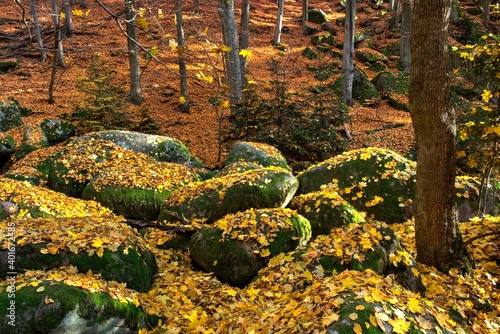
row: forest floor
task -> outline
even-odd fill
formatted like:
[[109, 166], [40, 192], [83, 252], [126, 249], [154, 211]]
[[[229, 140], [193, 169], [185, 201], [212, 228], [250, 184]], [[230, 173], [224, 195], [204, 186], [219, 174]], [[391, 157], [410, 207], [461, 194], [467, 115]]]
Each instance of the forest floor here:
[[[211, 65], [222, 68], [219, 54], [209, 53], [207, 40], [216, 45], [221, 45], [220, 23], [216, 3], [208, 4], [202, 1], [201, 10], [196, 14], [190, 2], [183, 10], [184, 29], [186, 34], [189, 96], [192, 105], [190, 114], [179, 112], [179, 85], [177, 55], [168, 42], [176, 37], [172, 2], [161, 2], [138, 0], [137, 7], [144, 8], [144, 17], [149, 24], [148, 30], [139, 32], [138, 40], [148, 49], [155, 47], [159, 50], [157, 57], [161, 63], [141, 58], [142, 73], [141, 82], [144, 101], [139, 107], [127, 102], [124, 106], [124, 111], [131, 113], [137, 122], [147, 114], [159, 127], [159, 134], [177, 138], [186, 144], [194, 155], [210, 168], [219, 166], [232, 143], [226, 140], [222, 145], [222, 154], [219, 159], [218, 132], [219, 115], [209, 102], [217, 93], [217, 85], [198, 80], [195, 75], [201, 72], [214, 76]], [[11, 97], [34, 112], [27, 120], [35, 120], [69, 114], [87, 97], [77, 86], [79, 78], [85, 77], [93, 57], [98, 54], [105, 62], [124, 89], [128, 89], [129, 70], [125, 37], [121, 32], [117, 22], [94, 1], [88, 1], [88, 7], [82, 10], [82, 15], [73, 17], [75, 36], [63, 40], [65, 52], [64, 68], [57, 71], [53, 104], [48, 104], [48, 90], [51, 77], [53, 54], [49, 51], [47, 61], [42, 63], [35, 48], [28, 43], [26, 28], [22, 21], [22, 9], [12, 1], [1, 1], [0, 6], [0, 61], [15, 59], [19, 60], [19, 68], [12, 72], [1, 76], [0, 101], [6, 101]], [[272, 87], [272, 81], [278, 79], [270, 68], [272, 62], [276, 60], [285, 71], [289, 92], [305, 92], [311, 86], [319, 83], [307, 69], [307, 65], [318, 65], [316, 60], [311, 61], [301, 55], [304, 48], [311, 44], [311, 37], [303, 35], [301, 25], [301, 2], [286, 1], [284, 19], [288, 32], [282, 35], [282, 42], [288, 46], [287, 51], [281, 54], [272, 44], [276, 19], [276, 4], [271, 1], [253, 1], [250, 16], [250, 50], [252, 54], [248, 64], [248, 79], [254, 81], [257, 91], [264, 96]], [[357, 104], [350, 108], [348, 126], [352, 136], [348, 149], [370, 146], [385, 147], [406, 155], [412, 149], [414, 142], [413, 130], [409, 113], [393, 109], [382, 99], [372, 107], [365, 107]], [[357, 31], [368, 25], [378, 30], [378, 34], [371, 38], [372, 44], [379, 50], [398, 39], [392, 38], [387, 18], [392, 14], [385, 14], [386, 4], [379, 9], [372, 9], [367, 1], [358, 5]], [[53, 44], [53, 34], [50, 1], [39, 1], [39, 14], [45, 46], [50, 49]], [[326, 13], [338, 32], [337, 41], [343, 41], [343, 28], [335, 24], [335, 20], [344, 16], [338, 2], [309, 1], [311, 7], [319, 7]], [[123, 1], [103, 1], [113, 13], [123, 12]], [[358, 67], [365, 69], [370, 79], [376, 75], [357, 62]], [[223, 130], [229, 128], [227, 118], [222, 117]], [[240, 15], [240, 1], [236, 1], [236, 17]], [[26, 7], [26, 17], [31, 28], [31, 18]], [[394, 124], [403, 125], [397, 128], [390, 128]], [[222, 109], [226, 117], [230, 111]], [[163, 19], [158, 14], [158, 9], [163, 13]], [[362, 42], [356, 47], [364, 47]]]

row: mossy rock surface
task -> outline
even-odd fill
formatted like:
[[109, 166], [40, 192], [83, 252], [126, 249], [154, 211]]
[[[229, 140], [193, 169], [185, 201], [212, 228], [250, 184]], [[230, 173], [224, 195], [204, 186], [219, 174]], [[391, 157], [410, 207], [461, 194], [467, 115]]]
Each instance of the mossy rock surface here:
[[[354, 70], [353, 87], [352, 98], [363, 105], [367, 102], [371, 101], [380, 97], [379, 92], [375, 86], [368, 79], [368, 77], [365, 72], [360, 69], [356, 67]], [[340, 78], [331, 84], [332, 89], [336, 92], [341, 96], [342, 88], [342, 79]]]
[[13, 154], [9, 163], [11, 164], [19, 160], [31, 152], [48, 146], [47, 138], [42, 130], [39, 126], [25, 125], [21, 125], [21, 126], [13, 128], [7, 131], [6, 134], [12, 136], [15, 142], [15, 151]]
[[195, 158], [184, 144], [177, 139], [168, 137], [141, 133], [128, 131], [122, 131], [114, 130], [112, 131], [104, 131], [87, 134], [74, 140], [74, 142], [86, 141], [96, 139], [103, 139], [111, 141], [116, 144], [125, 149], [139, 153], [143, 153], [148, 155], [159, 161], [173, 162], [187, 165], [190, 167], [202, 167], [202, 163]]
[[83, 189], [82, 198], [97, 201], [117, 214], [128, 218], [156, 220], [163, 204], [173, 190], [187, 183], [201, 180], [200, 175], [194, 170], [182, 164], [159, 162], [153, 159], [137, 159], [136, 163], [111, 166], [96, 177]]
[[13, 102], [0, 102], [0, 132], [4, 132], [8, 130], [22, 125], [23, 124], [21, 111], [17, 103]]
[[12, 202], [18, 207], [18, 211], [12, 218], [27, 219], [46, 217], [62, 217], [66, 218], [89, 217], [110, 217], [114, 216], [112, 211], [93, 201], [87, 201], [67, 196], [63, 194], [44, 188], [35, 186], [28, 182], [16, 180], [4, 177], [0, 179], [0, 201], [7, 201]]
[[222, 169], [216, 174], [216, 177], [221, 177], [233, 174], [236, 174], [251, 170], [259, 169], [263, 168], [263, 166], [257, 163], [242, 161], [238, 161], [236, 162], [230, 163], [226, 163]]
[[[15, 253], [15, 261], [16, 269], [20, 271], [25, 270], [52, 268], [71, 265], [77, 267], [80, 273], [86, 273], [90, 270], [95, 273], [100, 273], [105, 280], [127, 283], [127, 287], [140, 291], [148, 291], [151, 287], [156, 268], [153, 255], [148, 249], [143, 239], [139, 237], [133, 229], [124, 223], [124, 217], [108, 218], [37, 219], [8, 221], [16, 225], [15, 234], [17, 245]], [[0, 251], [0, 275], [3, 279], [9, 271], [7, 258], [8, 252], [6, 243]], [[3, 221], [0, 225], [5, 232], [8, 223]]]
[[2, 133], [0, 133], [0, 157], [9, 157], [15, 150], [15, 141], [13, 137], [9, 135]]
[[[24, 287], [18, 289], [15, 293], [15, 299], [9, 298], [10, 286], [0, 286], [0, 333], [21, 333], [25, 334], [36, 333], [99, 333], [103, 334], [112, 333], [137, 333], [139, 329], [155, 325], [157, 319], [142, 312], [142, 310], [131, 303], [123, 303], [104, 293], [90, 293], [80, 288], [56, 281], [46, 281], [39, 282], [35, 281], [22, 283]], [[12, 319], [9, 308], [12, 300], [15, 300], [15, 322], [8, 324]]]
[[101, 174], [106, 170], [118, 165], [132, 164], [139, 160], [147, 160], [152, 158], [146, 155], [125, 149], [108, 140], [88, 138], [88, 140], [80, 140], [74, 141], [65, 146], [53, 157], [49, 171], [48, 184], [51, 189], [75, 197], [81, 197], [83, 190], [90, 180]]
[[455, 181], [456, 195], [456, 200], [458, 212], [458, 218], [460, 222], [464, 222], [474, 217], [478, 216], [478, 209], [481, 203], [481, 210], [479, 214], [497, 215], [500, 211], [500, 198], [493, 183], [483, 185], [487, 188], [486, 195], [480, 196], [482, 182], [478, 178], [469, 176], [457, 176]]
[[285, 169], [289, 169], [286, 159], [278, 149], [270, 145], [262, 143], [252, 142], [237, 142], [233, 146], [228, 155], [225, 164], [225, 166], [229, 165], [235, 162], [246, 162], [258, 164], [264, 167], [268, 167], [272, 166], [281, 167]]
[[308, 21], [312, 23], [321, 24], [328, 22], [326, 15], [321, 9], [317, 8], [313, 8], [308, 10]]
[[377, 89], [382, 97], [383, 96], [394, 107], [400, 110], [409, 111], [409, 102], [408, 98], [409, 90], [409, 72], [381, 72], [376, 76], [371, 81]]
[[366, 63], [373, 64], [379, 61], [384, 63], [387, 65], [389, 61], [385, 55], [379, 52], [372, 49], [366, 48], [358, 48], [360, 49], [356, 49], [355, 53], [356, 59], [357, 59], [362, 62]]
[[74, 125], [68, 122], [59, 119], [49, 118], [43, 120], [40, 125], [46, 137], [50, 144], [54, 144], [62, 142], [71, 137], [75, 135], [76, 129]]
[[277, 208], [271, 209], [249, 210], [229, 215], [215, 222], [213, 227], [206, 226], [192, 236], [189, 247], [190, 254], [194, 261], [207, 272], [213, 272], [220, 280], [234, 285], [241, 286], [248, 284], [257, 274], [259, 270], [265, 267], [271, 257], [280, 253], [291, 251], [307, 242], [311, 235], [310, 224], [306, 219], [290, 209]]
[[290, 204], [290, 208], [295, 210], [310, 221], [312, 233], [312, 237], [324, 234], [329, 234], [333, 228], [344, 226], [357, 222], [365, 222], [364, 214], [359, 212], [349, 203], [345, 200], [336, 192], [322, 191], [318, 191], [300, 195], [293, 198]]
[[358, 210], [367, 212], [372, 218], [390, 223], [403, 222], [411, 217], [413, 213], [412, 202], [415, 192], [416, 164], [392, 151], [385, 149], [370, 147], [346, 152], [313, 166], [298, 175], [299, 187], [297, 193], [301, 194], [321, 190], [322, 186], [338, 193]]
[[293, 197], [298, 186], [298, 181], [289, 171], [278, 167], [268, 167], [198, 182], [193, 182], [173, 191], [166, 201], [158, 218], [159, 223], [173, 222], [178, 221], [180, 216], [187, 220], [201, 220], [208, 224], [212, 223], [228, 214], [249, 209], [285, 207]]

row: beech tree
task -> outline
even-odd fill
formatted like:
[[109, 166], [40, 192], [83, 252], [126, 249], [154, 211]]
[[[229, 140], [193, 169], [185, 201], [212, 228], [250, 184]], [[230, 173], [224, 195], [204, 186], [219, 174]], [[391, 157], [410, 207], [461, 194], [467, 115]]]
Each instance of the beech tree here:
[[403, 71], [409, 72], [411, 65], [411, 59], [410, 55], [411, 51], [410, 43], [411, 39], [412, 14], [413, 10], [412, 0], [401, 0], [402, 5], [401, 26], [400, 56], [400, 64]]
[[415, 132], [417, 151], [417, 166], [415, 227], [417, 258], [418, 262], [435, 267], [439, 270], [446, 273], [453, 267], [465, 268], [469, 262], [458, 226], [458, 217], [455, 199], [456, 151], [456, 116], [450, 98], [450, 92], [447, 72], [448, 58], [448, 26], [452, 0], [415, 0], [411, 45], [410, 98], [410, 110]]
[[277, 18], [276, 22], [275, 31], [273, 42], [273, 45], [279, 45], [281, 41], [281, 34], [283, 17], [284, 9], [284, 0], [277, 0], [278, 7], [277, 14]]
[[134, 104], [138, 105], [142, 103], [142, 96], [140, 80], [140, 68], [138, 51], [137, 38], [135, 23], [136, 12], [134, 6], [134, 0], [125, 0], [125, 14], [127, 38], [128, 52], [129, 63], [130, 69], [130, 99]]
[[231, 113], [234, 121], [239, 122], [242, 115], [240, 105], [242, 94], [242, 76], [240, 64], [238, 40], [235, 20], [234, 7], [234, 0], [218, 0], [218, 12], [221, 18], [223, 41], [228, 51], [224, 53], [226, 65], [226, 79], [230, 88], [230, 92], [229, 99], [231, 107]]
[[343, 48], [342, 68], [343, 82], [343, 93], [342, 91], [343, 102], [350, 106], [353, 106], [352, 91], [354, 72], [354, 64], [353, 60], [354, 52], [354, 36], [355, 26], [356, 4], [356, 0], [346, 0], [345, 17], [345, 30]]
[[36, 4], [36, 0], [30, 0], [30, 10], [33, 17], [33, 22], [35, 30], [35, 36], [37, 44], [38, 49], [40, 53], [40, 58], [42, 62], [46, 61], [47, 57], [46, 52], [44, 48], [39, 21], [38, 17], [38, 13]]
[[62, 11], [64, 14], [64, 20], [63, 29], [62, 31], [65, 38], [68, 38], [73, 36], [73, 25], [71, 7], [73, 5], [72, 1], [68, 0], [63, 0], [62, 3]]
[[189, 105], [189, 101], [187, 81], [187, 75], [185, 58], [184, 51], [184, 36], [182, 16], [182, 0], [175, 0], [175, 13], [176, 21], [177, 43], [177, 51], [179, 56], [180, 88], [180, 95], [181, 93], [180, 103], [182, 112], [189, 113], [190, 109]]
[[[249, 26], [250, 4], [250, 0], [242, 0], [241, 18], [240, 25], [239, 48], [241, 50], [248, 50], [249, 44]], [[247, 57], [240, 55], [240, 62], [242, 81], [243, 86], [247, 85], [246, 84], [246, 74], [245, 76], [247, 65]]]

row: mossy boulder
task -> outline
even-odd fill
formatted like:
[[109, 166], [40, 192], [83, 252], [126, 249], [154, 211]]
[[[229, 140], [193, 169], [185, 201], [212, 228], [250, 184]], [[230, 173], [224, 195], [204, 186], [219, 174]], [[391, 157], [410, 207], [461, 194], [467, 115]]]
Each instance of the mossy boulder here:
[[88, 138], [88, 140], [76, 140], [63, 147], [58, 153], [54, 155], [49, 169], [48, 186], [52, 189], [70, 196], [77, 197], [81, 197], [84, 188], [91, 180], [107, 169], [111, 168], [116, 165], [130, 164], [135, 162], [138, 159], [146, 159], [150, 157], [125, 149], [108, 140]]
[[15, 141], [13, 137], [4, 133], [0, 133], [0, 158], [5, 157], [9, 157], [15, 150]]
[[23, 125], [21, 110], [16, 102], [0, 102], [0, 132], [4, 132], [8, 130]]
[[[368, 77], [364, 71], [356, 67], [354, 70], [353, 85], [353, 90], [352, 94], [353, 99], [362, 104], [373, 101], [373, 99], [377, 99], [380, 97], [379, 92], [375, 86], [368, 79]], [[331, 85], [332, 89], [340, 96], [342, 91], [342, 78], [339, 78]]]
[[29, 153], [38, 149], [43, 148], [48, 146], [47, 138], [41, 128], [37, 125], [22, 125], [9, 130], [5, 134], [12, 136], [15, 142], [15, 151], [11, 157], [9, 165], [17, 161], [25, 156]]
[[[104, 280], [126, 283], [128, 287], [140, 291], [148, 291], [151, 287], [156, 270], [154, 256], [147, 248], [145, 243], [136, 233], [134, 229], [126, 225], [123, 217], [106, 217], [102, 218], [93, 217], [91, 218], [44, 218], [8, 221], [15, 224], [16, 249], [15, 254], [15, 266], [18, 271], [34, 269], [54, 268], [71, 265], [77, 268], [79, 273], [86, 273], [90, 270], [94, 273], [100, 273]], [[0, 251], [0, 277], [4, 278], [10, 270], [8, 266], [8, 250], [5, 243]], [[0, 222], [3, 231], [7, 231], [7, 222]]]
[[31, 152], [19, 160], [13, 163], [5, 172], [4, 176], [10, 178], [23, 181], [26, 181], [34, 185], [41, 186], [47, 185], [48, 181], [49, 173], [53, 159], [56, 154], [62, 147], [57, 146], [48, 146], [50, 147], [41, 148]]
[[322, 33], [324, 34], [316, 35], [315, 35], [311, 37], [311, 41], [312, 45], [317, 46], [323, 45], [334, 46], [335, 44], [335, 36], [329, 33]]
[[303, 53], [302, 51], [302, 56], [310, 60], [312, 60], [318, 57], [318, 53], [312, 49], [312, 48], [308, 46], [309, 47], [304, 48]]
[[[459, 221], [464, 222], [476, 216], [485, 214], [492, 215], [497, 215], [500, 210], [500, 199], [494, 184], [486, 182], [483, 186], [482, 183], [478, 178], [469, 176], [457, 176], [455, 181], [456, 195], [456, 200], [458, 212], [458, 217]], [[481, 191], [482, 185], [484, 190], [482, 194]]]
[[182, 164], [157, 161], [153, 159], [137, 159], [135, 163], [115, 165], [104, 171], [95, 178], [83, 189], [82, 198], [96, 201], [109, 208], [117, 215], [122, 215], [128, 218], [152, 220], [156, 220], [163, 204], [173, 190], [187, 183], [200, 180], [200, 176], [192, 169]]
[[108, 140], [125, 149], [148, 155], [159, 161], [173, 162], [187, 165], [190, 167], [202, 167], [202, 163], [197, 160], [183, 143], [176, 139], [168, 137], [128, 131], [109, 130], [111, 131], [105, 131], [90, 133], [76, 139], [72, 142], [78, 142], [96, 139], [101, 139]]
[[408, 98], [409, 86], [409, 72], [381, 72], [370, 81], [375, 85], [381, 96], [385, 98], [394, 108], [405, 111], [409, 111], [409, 102]]
[[277, 167], [267, 167], [198, 182], [193, 182], [173, 191], [166, 201], [158, 218], [158, 222], [162, 223], [179, 221], [180, 216], [185, 220], [201, 220], [208, 224], [212, 223], [228, 214], [251, 209], [285, 207], [294, 195], [298, 185], [297, 179], [287, 170]]
[[236, 162], [230, 163], [226, 163], [223, 168], [219, 171], [217, 172], [216, 177], [220, 177], [229, 175], [234, 174], [240, 173], [251, 170], [259, 169], [263, 168], [263, 166], [257, 163], [242, 161], [238, 161]]
[[326, 15], [321, 9], [317, 8], [312, 8], [308, 10], [308, 21], [312, 23], [321, 24], [325, 23], [328, 21], [326, 17]]
[[[37, 333], [98, 333], [102, 334], [113, 333], [137, 333], [139, 329], [156, 325], [157, 318], [146, 314], [132, 303], [123, 303], [104, 293], [90, 293], [86, 290], [57, 281], [46, 280], [42, 281], [24, 282], [16, 285], [15, 299], [9, 297], [10, 285], [0, 286], [0, 333], [22, 333], [26, 334]], [[12, 301], [15, 301], [13, 315], [10, 309]]]
[[88, 201], [66, 196], [60, 193], [44, 188], [35, 186], [28, 182], [15, 180], [4, 177], [0, 179], [0, 201], [12, 202], [17, 208], [14, 218], [25, 219], [29, 219], [43, 217], [62, 217], [66, 218], [87, 217], [111, 217], [115, 215], [112, 212], [98, 203], [93, 201]]
[[226, 166], [235, 162], [248, 162], [261, 165], [261, 166], [266, 167], [274, 166], [281, 167], [285, 169], [289, 169], [286, 159], [278, 149], [270, 145], [262, 143], [252, 142], [237, 142], [233, 146], [228, 155], [224, 166]]
[[43, 120], [40, 125], [48, 141], [51, 145], [62, 142], [74, 135], [75, 135], [76, 129], [74, 125], [68, 122], [59, 119], [49, 118]]
[[241, 286], [248, 284], [257, 274], [259, 270], [265, 267], [271, 257], [280, 253], [291, 251], [304, 244], [308, 241], [311, 235], [310, 223], [306, 219], [290, 209], [276, 208], [278, 209], [264, 209], [256, 210], [252, 209], [234, 214], [228, 215], [213, 224], [215, 225], [204, 227], [192, 236], [189, 246], [190, 255], [196, 263], [207, 272], [213, 272], [220, 280], [234, 285]]
[[357, 222], [365, 222], [364, 214], [359, 212], [349, 203], [345, 200], [337, 193], [333, 191], [317, 191], [295, 196], [290, 203], [290, 208], [295, 210], [310, 221], [313, 238], [319, 235], [325, 234], [329, 234], [333, 228], [344, 226]]
[[367, 212], [372, 218], [390, 223], [404, 222], [413, 215], [411, 203], [415, 193], [416, 164], [412, 161], [407, 159], [392, 151], [385, 149], [370, 147], [345, 152], [337, 156], [315, 165], [298, 175], [299, 185], [298, 194], [304, 194], [309, 192], [318, 191], [323, 187], [337, 192], [358, 210]]
[[386, 64], [386, 66], [389, 62], [386, 56], [383, 54], [379, 52], [372, 49], [366, 48], [359, 48], [355, 50], [355, 55], [356, 59], [364, 63], [373, 64], [377, 62], [381, 62]]

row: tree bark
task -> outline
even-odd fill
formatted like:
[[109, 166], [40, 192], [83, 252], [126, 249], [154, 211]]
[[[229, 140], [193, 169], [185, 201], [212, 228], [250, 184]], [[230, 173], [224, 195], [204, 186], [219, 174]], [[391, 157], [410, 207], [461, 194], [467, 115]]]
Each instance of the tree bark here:
[[64, 67], [63, 53], [62, 36], [60, 26], [60, 16], [58, 7], [57, 0], [52, 0], [52, 11], [54, 28], [55, 48], [54, 52], [55, 60], [54, 62], [56, 67]]
[[346, 0], [345, 17], [345, 28], [342, 63], [343, 83], [343, 90], [342, 94], [343, 102], [350, 106], [353, 106], [352, 91], [354, 72], [354, 64], [353, 60], [354, 52], [354, 36], [355, 26], [356, 4], [356, 0]]
[[281, 41], [281, 34], [283, 17], [284, 9], [284, 0], [278, 0], [277, 20], [276, 21], [275, 32], [273, 41], [273, 45], [279, 45]]
[[41, 62], [45, 62], [47, 58], [46, 52], [44, 48], [41, 32], [40, 26], [38, 18], [38, 13], [36, 5], [36, 0], [30, 0], [30, 9], [33, 16], [33, 20], [35, 31], [35, 36], [37, 44], [38, 49], [40, 53], [40, 58]]
[[[242, 3], [241, 19], [240, 24], [239, 49], [242, 50], [248, 50], [249, 44], [249, 26], [250, 4], [250, 0], [243, 0]], [[242, 80], [242, 86], [246, 86], [246, 74], [245, 76], [247, 65], [247, 57], [240, 56], [240, 65], [241, 71], [240, 69]]]
[[239, 55], [239, 51], [234, 10], [234, 4], [233, 0], [219, 0], [218, 10], [221, 20], [224, 44], [231, 49], [227, 52], [225, 52], [226, 65], [226, 76], [228, 84], [230, 88], [230, 94], [229, 98], [231, 106], [231, 115], [234, 122], [239, 122], [241, 117], [241, 108], [240, 104], [242, 95], [242, 79]]
[[309, 1], [307, 0], [302, 0], [302, 28], [304, 32], [305, 30], [307, 25], [308, 17]]
[[184, 36], [182, 16], [182, 0], [175, 0], [175, 6], [176, 26], [178, 49], [179, 60], [180, 82], [180, 94], [185, 98], [185, 102], [181, 103], [181, 108], [182, 112], [189, 113], [190, 111], [189, 99], [187, 81], [187, 75], [185, 58], [184, 49]]
[[413, 8], [412, 4], [412, 0], [402, 0], [402, 6], [401, 29], [400, 54], [400, 64], [402, 71], [409, 72], [411, 67], [411, 36], [412, 16]]
[[140, 78], [140, 68], [138, 51], [138, 47], [136, 43], [137, 39], [135, 24], [135, 16], [136, 14], [134, 4], [134, 0], [125, 0], [125, 8], [126, 30], [128, 36], [127, 40], [128, 50], [128, 54], [130, 70], [130, 92], [129, 96], [133, 104], [140, 105], [142, 102], [142, 96]]
[[456, 115], [449, 98], [450, 91], [447, 75], [448, 53], [448, 27], [452, 0], [415, 0], [411, 47], [410, 98], [410, 110], [416, 137], [417, 155], [416, 212], [415, 216], [417, 261], [434, 267], [443, 272], [448, 272], [451, 267], [465, 268], [468, 261], [463, 251], [463, 243], [458, 226], [458, 217], [455, 198], [456, 150]]
[[71, 4], [70, 0], [63, 0], [62, 5], [62, 11], [65, 15], [63, 29], [62, 31], [65, 38], [68, 38], [73, 36], [73, 25], [71, 9]]

